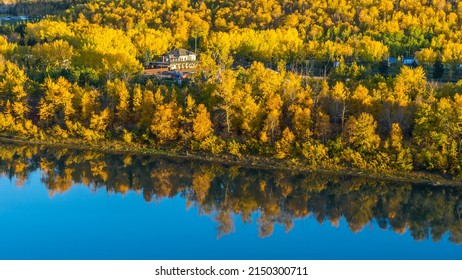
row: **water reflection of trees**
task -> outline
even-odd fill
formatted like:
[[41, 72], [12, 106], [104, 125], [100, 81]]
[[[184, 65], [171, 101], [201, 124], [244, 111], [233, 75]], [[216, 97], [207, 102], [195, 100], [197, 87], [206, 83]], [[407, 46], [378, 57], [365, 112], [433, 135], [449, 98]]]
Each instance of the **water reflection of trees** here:
[[[294, 220], [313, 215], [320, 223], [328, 221], [337, 226], [340, 217], [345, 217], [351, 230], [356, 233], [372, 220], [376, 220], [381, 228], [390, 229], [399, 233], [409, 230], [416, 240], [431, 238], [436, 241], [441, 239], [444, 234], [449, 233], [449, 239], [456, 243], [462, 243], [462, 192], [456, 188], [425, 186], [342, 176], [338, 177], [322, 174], [299, 174], [280, 171], [266, 171], [206, 163], [138, 155], [118, 155], [99, 152], [1, 144], [0, 149], [0, 172], [4, 175], [15, 179], [16, 185], [20, 187], [33, 171], [41, 170], [41, 179], [48, 189], [50, 194], [63, 193], [76, 184], [82, 184], [94, 190], [106, 187], [106, 192], [121, 193], [132, 191], [142, 194], [146, 201], [158, 200], [179, 195], [185, 198], [189, 205], [197, 206], [201, 213], [214, 216], [218, 226], [218, 236], [224, 235], [234, 230], [233, 217], [238, 216], [246, 223], [256, 222], [261, 237], [272, 235], [275, 223], [280, 224], [288, 231], [293, 227]], [[253, 222], [255, 216], [259, 217]]]

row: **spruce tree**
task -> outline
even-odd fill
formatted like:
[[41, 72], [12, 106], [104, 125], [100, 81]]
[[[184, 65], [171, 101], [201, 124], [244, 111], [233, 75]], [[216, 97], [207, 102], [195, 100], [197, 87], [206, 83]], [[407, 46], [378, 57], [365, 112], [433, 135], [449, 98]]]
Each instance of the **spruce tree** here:
[[437, 80], [442, 78], [444, 73], [444, 66], [441, 60], [441, 58], [439, 55], [435, 61], [433, 69], [433, 79]]

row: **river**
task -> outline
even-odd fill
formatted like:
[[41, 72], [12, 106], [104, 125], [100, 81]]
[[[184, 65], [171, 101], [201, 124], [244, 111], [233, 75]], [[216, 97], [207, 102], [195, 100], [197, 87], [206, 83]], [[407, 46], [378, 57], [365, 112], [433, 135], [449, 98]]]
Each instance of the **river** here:
[[249, 168], [163, 157], [131, 154], [111, 154], [95, 151], [10, 144], [2, 143], [0, 147], [0, 259], [333, 259], [462, 259], [462, 189], [448, 186], [431, 186], [347, 176], [334, 176], [330, 174], [259, 170]]

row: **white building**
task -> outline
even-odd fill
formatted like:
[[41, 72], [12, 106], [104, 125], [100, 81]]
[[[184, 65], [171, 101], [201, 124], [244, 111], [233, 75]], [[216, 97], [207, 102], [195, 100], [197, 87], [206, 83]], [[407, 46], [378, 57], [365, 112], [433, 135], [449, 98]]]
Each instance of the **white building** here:
[[168, 70], [172, 70], [191, 69], [197, 67], [198, 63], [196, 54], [191, 51], [183, 49], [175, 49], [164, 55], [158, 61], [154, 63], [155, 68], [160, 68]]

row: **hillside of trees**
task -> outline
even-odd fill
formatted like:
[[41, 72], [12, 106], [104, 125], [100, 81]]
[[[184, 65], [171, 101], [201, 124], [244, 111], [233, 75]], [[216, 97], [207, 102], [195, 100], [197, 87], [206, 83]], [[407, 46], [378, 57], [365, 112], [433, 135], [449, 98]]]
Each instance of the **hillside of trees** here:
[[[457, 1], [377, 0], [287, 1], [283, 0], [183, 1], [170, 0], [108, 1], [76, 1], [57, 16], [26, 22], [0, 25], [0, 133], [4, 137], [101, 146], [113, 143], [127, 147], [223, 154], [242, 159], [249, 155], [278, 159], [313, 167], [339, 167], [382, 170], [426, 170], [460, 175], [462, 170], [462, 81], [456, 81], [462, 70], [462, 7]], [[196, 41], [201, 67], [186, 84], [176, 85], [142, 75], [143, 66], [176, 47], [195, 49]], [[399, 67], [395, 74], [388, 70], [387, 57], [414, 57], [421, 63], [418, 67]], [[326, 78], [312, 77], [309, 70], [313, 62], [325, 70]]]

